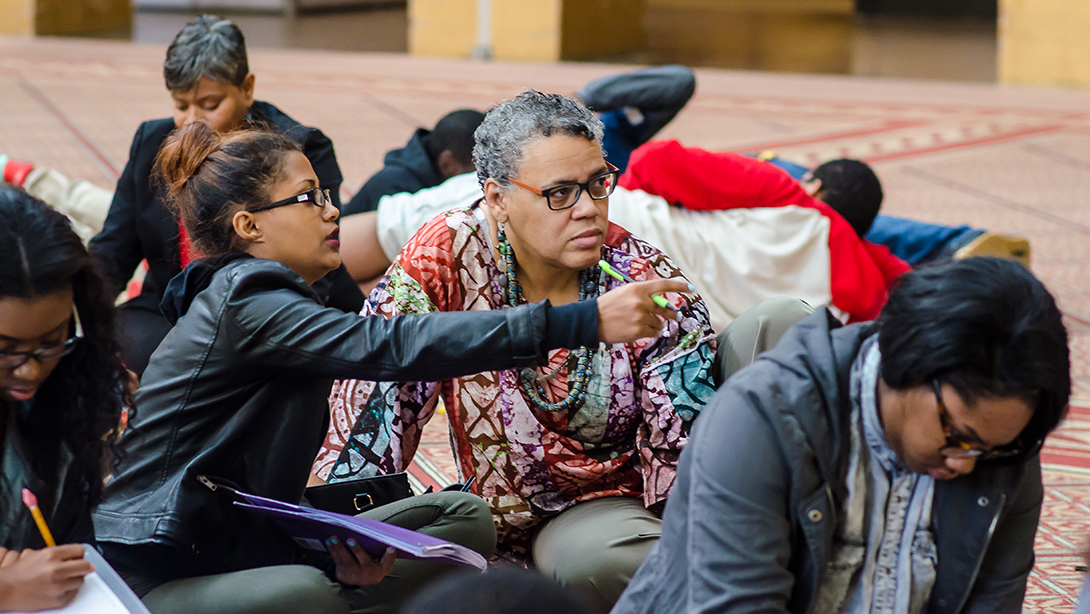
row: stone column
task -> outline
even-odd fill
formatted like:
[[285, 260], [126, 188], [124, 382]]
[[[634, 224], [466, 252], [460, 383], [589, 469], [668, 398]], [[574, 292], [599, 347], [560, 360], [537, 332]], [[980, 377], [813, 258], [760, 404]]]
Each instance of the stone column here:
[[1000, 83], [1026, 85], [1048, 85], [1081, 88], [1090, 88], [1090, 0], [999, 0], [998, 43], [998, 73]]
[[132, 28], [132, 0], [0, 0], [0, 34], [39, 35], [58, 35]]
[[[491, 39], [493, 57], [502, 60], [550, 61], [598, 58], [638, 52], [643, 43], [643, 20], [644, 0], [491, 0]], [[416, 55], [471, 58], [477, 42], [477, 0], [409, 0], [409, 52]]]

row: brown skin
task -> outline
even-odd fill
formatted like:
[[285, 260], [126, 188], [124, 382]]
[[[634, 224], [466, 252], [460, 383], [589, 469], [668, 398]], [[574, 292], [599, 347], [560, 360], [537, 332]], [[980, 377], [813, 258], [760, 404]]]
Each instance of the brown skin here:
[[[73, 293], [69, 287], [46, 295], [27, 299], [12, 297], [0, 298], [0, 351], [32, 351], [44, 346], [60, 343], [69, 338], [73, 311]], [[59, 359], [41, 362], [32, 359], [14, 369], [0, 370], [0, 399], [8, 401], [24, 401], [30, 399], [59, 363]]]
[[[37, 611], [62, 607], [70, 603], [82, 585], [84, 576], [93, 571], [92, 565], [83, 559], [84, 549], [80, 544], [17, 552], [0, 547], [0, 611]], [[0, 299], [0, 351], [32, 351], [44, 346], [58, 344], [70, 337], [73, 308], [73, 293], [70, 287], [49, 294], [28, 299], [9, 297]], [[31, 358], [27, 363], [14, 369], [0, 370], [0, 399], [9, 402], [28, 400], [34, 396], [62, 359], [39, 361]], [[5, 418], [0, 408], [0, 425]]]
[[[579, 271], [594, 265], [599, 259], [608, 223], [608, 199], [594, 201], [585, 192], [573, 207], [560, 211], [550, 211], [544, 198], [517, 185], [506, 189], [494, 179], [489, 178], [484, 187], [491, 226], [495, 220], [503, 223], [507, 237], [515, 252], [519, 267], [519, 278], [527, 301], [534, 302], [548, 298], [556, 305], [578, 301]], [[516, 179], [541, 190], [572, 181], [585, 181], [608, 170], [600, 149], [595, 142], [580, 137], [558, 136], [537, 139], [524, 146], [522, 160]]]
[[391, 572], [396, 558], [396, 550], [388, 547], [380, 560], [376, 561], [357, 543], [351, 540], [346, 544], [331, 538], [327, 542], [327, 549], [335, 563], [337, 580], [343, 584], [361, 586], [376, 584]]
[[0, 548], [0, 612], [21, 611], [39, 611], [60, 608], [72, 602], [82, 585], [86, 575], [94, 571], [93, 566], [84, 559], [84, 547], [78, 543], [35, 550], [27, 550], [17, 553]]
[[[256, 257], [279, 261], [300, 275], [308, 284], [312, 284], [327, 273], [340, 265], [339, 247], [337, 219], [340, 213], [331, 203], [322, 209], [309, 202], [302, 202], [255, 213], [240, 211], [235, 214], [232, 221], [244, 251]], [[301, 152], [287, 152], [279, 179], [269, 190], [269, 201], [275, 202], [307, 191], [318, 186], [318, 180], [307, 158]]]
[[224, 133], [240, 127], [247, 116], [254, 101], [255, 76], [250, 73], [240, 86], [201, 77], [190, 91], [170, 91], [174, 104], [174, 117], [175, 125], [180, 128], [196, 121], [206, 121], [217, 133]]
[[[492, 177], [485, 181], [485, 213], [495, 243], [498, 222], [502, 222], [518, 263], [519, 277], [525, 299], [530, 303], [548, 299], [555, 306], [578, 301], [580, 271], [593, 265], [599, 260], [608, 224], [608, 199], [594, 201], [584, 192], [573, 207], [559, 211], [550, 210], [542, 196], [517, 186], [506, 188]], [[675, 312], [657, 306], [651, 298], [654, 294], [690, 292], [687, 282], [670, 280], [658, 280], [624, 285], [599, 297], [599, 338], [606, 343], [627, 342], [626, 337], [642, 338], [659, 335], [663, 318], [675, 318]], [[524, 146], [521, 164], [516, 179], [541, 190], [572, 181], [584, 182], [608, 169], [598, 143], [580, 137], [554, 136], [540, 138]]]
[[[938, 451], [947, 444], [942, 428], [939, 405], [930, 385], [918, 386], [904, 390], [894, 390], [879, 379], [878, 390], [879, 414], [888, 443], [900, 459], [914, 472], [929, 475], [937, 480], [949, 480], [972, 472], [976, 464], [975, 459], [953, 459], [942, 456]], [[1019, 398], [981, 397], [972, 405], [967, 404], [952, 387], [943, 385], [942, 398], [949, 417], [949, 425], [976, 449], [986, 450], [1010, 444], [1024, 429], [1033, 415], [1033, 409]]]
[[342, 239], [340, 253], [343, 262], [350, 275], [360, 284], [361, 290], [366, 286], [365, 296], [383, 275], [391, 263], [385, 254], [378, 240], [376, 210], [346, 216], [340, 220], [341, 234]]

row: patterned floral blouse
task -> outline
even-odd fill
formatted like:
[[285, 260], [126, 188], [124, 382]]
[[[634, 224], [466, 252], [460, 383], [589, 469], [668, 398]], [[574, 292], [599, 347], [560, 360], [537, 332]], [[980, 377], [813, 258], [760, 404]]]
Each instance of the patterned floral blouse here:
[[[462, 477], [477, 476], [473, 490], [489, 503], [499, 535], [500, 556], [516, 562], [525, 559], [534, 527], [580, 501], [612, 496], [642, 497], [647, 507], [664, 501], [674, 481], [677, 460], [693, 420], [714, 391], [712, 372], [715, 340], [704, 301], [669, 295], [684, 315], [682, 322], [668, 321], [660, 337], [596, 348], [584, 404], [573, 413], [551, 413], [530, 403], [518, 383], [518, 371], [487, 372], [442, 382], [401, 382], [338, 381], [330, 396], [332, 419], [329, 434], [314, 467], [318, 475], [333, 482], [404, 470], [416, 451], [423, 428], [442, 399], [448, 415], [452, 445]], [[505, 305], [486, 225], [469, 208], [442, 214], [425, 225], [408, 243], [370, 297], [362, 313], [386, 316], [444, 311], [501, 309]], [[675, 265], [660, 251], [611, 223], [601, 253], [608, 263], [638, 281], [683, 277]], [[536, 371], [553, 403], [568, 396], [568, 349], [551, 351], [548, 365]], [[603, 274], [598, 282], [601, 293], [621, 283]]]

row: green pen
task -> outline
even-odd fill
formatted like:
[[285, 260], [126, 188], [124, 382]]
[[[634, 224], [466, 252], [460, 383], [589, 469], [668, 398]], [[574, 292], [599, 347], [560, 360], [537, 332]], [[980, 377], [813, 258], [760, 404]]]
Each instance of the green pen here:
[[[615, 279], [629, 283], [636, 283], [633, 279], [621, 272], [617, 270], [604, 260], [600, 260], [598, 264], [600, 268]], [[679, 321], [683, 315], [661, 295], [652, 295], [652, 300], [661, 307], [675, 311]]]

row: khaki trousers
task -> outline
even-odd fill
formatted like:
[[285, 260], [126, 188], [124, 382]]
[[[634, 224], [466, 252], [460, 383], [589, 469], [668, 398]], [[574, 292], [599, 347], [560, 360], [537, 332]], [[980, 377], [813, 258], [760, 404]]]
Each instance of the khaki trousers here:
[[[645, 508], [641, 499], [610, 497], [577, 504], [544, 524], [532, 541], [532, 560], [540, 571], [582, 594], [595, 608], [604, 613], [610, 610], [661, 535], [661, 520]], [[793, 298], [777, 297], [765, 301], [741, 314], [719, 335], [716, 366], [718, 382], [755, 360], [759, 354], [772, 348], [789, 328], [814, 311], [803, 301]]]
[[[143, 601], [153, 614], [300, 614], [396, 613], [404, 601], [436, 578], [462, 568], [447, 564], [405, 560], [397, 560], [391, 573], [376, 585], [360, 587], [344, 587], [328, 578], [321, 570], [303, 565], [282, 565], [215, 575], [174, 580], [158, 586], [144, 596]], [[489, 558], [495, 550], [496, 534], [487, 505], [477, 496], [459, 492], [441, 492], [410, 498], [367, 511], [359, 516], [393, 524], [464, 545]]]

